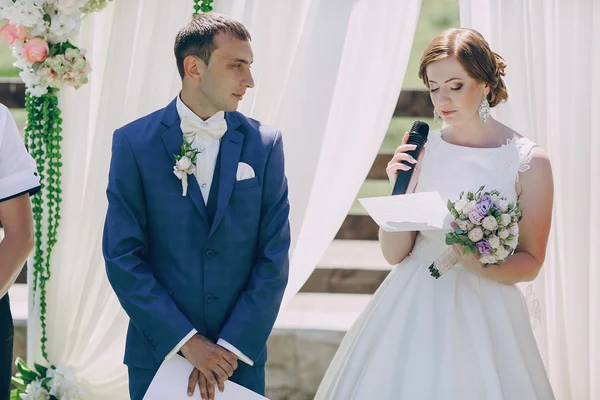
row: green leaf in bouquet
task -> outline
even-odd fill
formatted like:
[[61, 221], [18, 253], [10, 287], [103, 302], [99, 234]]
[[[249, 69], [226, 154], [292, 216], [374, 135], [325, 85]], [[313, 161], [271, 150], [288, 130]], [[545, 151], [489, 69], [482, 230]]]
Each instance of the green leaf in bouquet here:
[[470, 191], [467, 195], [467, 199], [471, 201], [474, 200], [474, 196]]
[[25, 391], [27, 384], [20, 376], [15, 376], [17, 377], [11, 377], [11, 382], [14, 387], [18, 390], [21, 391]]
[[455, 208], [454, 203], [450, 200], [448, 200], [447, 205], [448, 210], [451, 212], [456, 211]]
[[459, 196], [459, 199], [462, 199], [464, 195], [464, 193], [466, 192], [462, 191]]
[[16, 363], [18, 369], [21, 374], [26, 381], [31, 381], [35, 380], [40, 377], [37, 373], [38, 372], [32, 371], [20, 358]]
[[42, 387], [43, 387], [49, 391], [50, 391], [50, 385], [52, 378], [43, 378], [41, 382]]
[[10, 397], [9, 400], [21, 400], [20, 396], [20, 392], [21, 393], [23, 392], [17, 389], [13, 389], [10, 393]]
[[458, 235], [466, 233], [459, 227], [457, 225], [454, 230], [454, 233], [458, 234]]
[[457, 240], [458, 242], [456, 235], [453, 233], [451, 233], [446, 235], [445, 241], [447, 245], [451, 245], [457, 243]]
[[34, 363], [34, 366], [36, 370], [41, 376], [41, 377], [45, 377], [47, 373], [48, 369], [48, 368], [36, 363]]
[[484, 191], [483, 190], [485, 187], [485, 185], [481, 186], [478, 190], [478, 192]]

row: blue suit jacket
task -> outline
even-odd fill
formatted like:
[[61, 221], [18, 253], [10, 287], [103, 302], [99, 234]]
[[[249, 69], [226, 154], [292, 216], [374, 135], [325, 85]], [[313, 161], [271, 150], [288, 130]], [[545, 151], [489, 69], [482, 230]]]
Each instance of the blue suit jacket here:
[[[130, 319], [124, 360], [127, 365], [143, 368], [156, 368], [170, 351], [194, 328], [202, 335], [214, 341], [223, 338], [260, 365], [266, 362], [266, 342], [278, 313], [288, 276], [288, 253], [290, 242], [288, 190], [284, 169], [284, 160], [281, 133], [237, 112], [226, 114], [228, 129], [221, 142], [218, 194], [214, 220], [210, 225], [202, 195], [195, 177], [190, 176], [187, 196], [182, 196], [181, 182], [173, 173], [174, 155], [179, 154], [183, 138], [175, 100], [165, 108], [131, 123], [115, 131], [107, 192], [108, 205], [103, 238], [103, 251], [109, 280]], [[236, 182], [238, 162], [245, 162], [254, 168], [256, 178]]]

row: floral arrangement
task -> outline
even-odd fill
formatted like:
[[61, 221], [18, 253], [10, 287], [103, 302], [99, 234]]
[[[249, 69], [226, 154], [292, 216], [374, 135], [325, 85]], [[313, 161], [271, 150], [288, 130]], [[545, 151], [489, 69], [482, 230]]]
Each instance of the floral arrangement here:
[[20, 76], [26, 85], [27, 93], [38, 98], [54, 89], [60, 89], [67, 86], [78, 88], [87, 83], [91, 68], [85, 57], [85, 52], [68, 41], [78, 33], [81, 20], [87, 14], [103, 9], [111, 0], [0, 0], [0, 16], [9, 21], [1, 28], [0, 33], [11, 47], [13, 55], [17, 60], [14, 65], [21, 70]]
[[[472, 253], [477, 256], [480, 262], [486, 266], [498, 265], [504, 263], [507, 257], [514, 252], [518, 244], [519, 230], [518, 222], [522, 219], [519, 202], [511, 203], [501, 196], [499, 191], [483, 192], [484, 186], [475, 192], [461, 193], [457, 202], [448, 201], [447, 207], [454, 218], [454, 231], [446, 234], [446, 244], [450, 246], [456, 244], [462, 245], [465, 254]], [[451, 247], [428, 267], [433, 277], [438, 278], [458, 262], [457, 258], [453, 256], [455, 251]]]
[[15, 388], [11, 392], [10, 400], [82, 400], [86, 398], [86, 392], [82, 383], [77, 381], [73, 372], [70, 368], [60, 366], [56, 367], [52, 366], [48, 368], [35, 363], [33, 368], [29, 368], [19, 357], [16, 362], [19, 373], [11, 379]]

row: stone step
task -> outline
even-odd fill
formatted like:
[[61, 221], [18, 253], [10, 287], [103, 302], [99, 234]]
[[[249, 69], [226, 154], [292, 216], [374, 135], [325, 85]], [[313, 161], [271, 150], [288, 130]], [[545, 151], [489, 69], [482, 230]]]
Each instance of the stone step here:
[[269, 359], [266, 365], [266, 393], [268, 398], [275, 400], [314, 400], [315, 393], [345, 334], [365, 308], [372, 296], [359, 294], [350, 294], [298, 293], [281, 312], [268, 342], [268, 351]]
[[323, 256], [317, 267], [300, 291], [310, 293], [338, 293], [361, 294], [373, 294], [393, 268], [386, 262], [381, 253], [378, 242], [366, 240], [334, 240]]
[[333, 331], [344, 332], [350, 328], [356, 319], [366, 306], [370, 300], [372, 296], [365, 294], [344, 294], [322, 293], [298, 293], [279, 314], [274, 327], [275, 330], [289, 330], [289, 329], [300, 330]]

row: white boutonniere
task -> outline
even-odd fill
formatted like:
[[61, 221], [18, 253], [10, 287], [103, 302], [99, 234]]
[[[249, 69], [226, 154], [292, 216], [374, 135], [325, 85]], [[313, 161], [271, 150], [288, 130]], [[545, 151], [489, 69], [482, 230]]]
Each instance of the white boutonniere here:
[[182, 196], [187, 196], [188, 180], [188, 175], [194, 174], [195, 170], [196, 157], [198, 152], [190, 146], [192, 145], [186, 141], [182, 143], [180, 155], [174, 155], [176, 162], [173, 168], [173, 173], [181, 180], [182, 184]]

